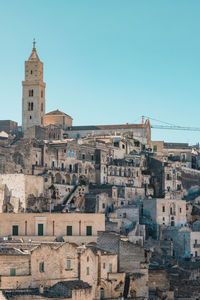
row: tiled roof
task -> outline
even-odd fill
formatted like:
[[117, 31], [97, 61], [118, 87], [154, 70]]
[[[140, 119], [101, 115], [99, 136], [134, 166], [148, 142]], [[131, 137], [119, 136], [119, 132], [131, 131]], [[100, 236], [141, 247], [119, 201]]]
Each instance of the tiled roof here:
[[143, 124], [120, 124], [118, 125], [97, 125], [79, 126], [73, 126], [68, 129], [72, 131], [89, 130], [112, 130], [127, 129], [144, 129], [145, 127], [145, 125]]
[[50, 115], [57, 115], [66, 116], [72, 119], [71, 116], [68, 115], [61, 111], [57, 109], [57, 110], [52, 111], [46, 114], [47, 116]]

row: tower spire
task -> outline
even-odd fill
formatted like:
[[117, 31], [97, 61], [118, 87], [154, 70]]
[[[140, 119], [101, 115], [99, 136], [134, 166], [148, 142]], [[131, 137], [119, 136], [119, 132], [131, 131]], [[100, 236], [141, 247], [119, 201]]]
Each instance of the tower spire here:
[[33, 42], [33, 49], [35, 49], [35, 46], [36, 42], [34, 37]]

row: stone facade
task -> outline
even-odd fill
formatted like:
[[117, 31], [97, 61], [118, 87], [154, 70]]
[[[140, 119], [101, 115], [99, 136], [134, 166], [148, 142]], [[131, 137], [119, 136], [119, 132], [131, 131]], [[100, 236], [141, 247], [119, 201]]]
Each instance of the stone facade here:
[[51, 112], [50, 112], [45, 115], [45, 126], [51, 125], [55, 125], [64, 129], [65, 129], [72, 126], [72, 121], [73, 119], [68, 115], [58, 110], [56, 110]]
[[0, 237], [12, 236], [14, 239], [18, 239], [20, 237], [27, 241], [31, 239], [32, 240], [41, 240], [52, 241], [59, 237], [63, 237], [67, 241], [71, 242], [73, 241], [78, 244], [92, 242], [96, 242], [98, 230], [99, 231], [105, 230], [105, 215], [101, 214], [63, 213], [64, 214], [54, 213], [55, 214], [43, 213], [34, 214], [32, 213], [13, 214], [7, 213], [2, 213], [0, 220]]
[[22, 83], [23, 88], [22, 105], [22, 128], [24, 132], [26, 129], [35, 125], [44, 126], [45, 106], [45, 84], [43, 81], [43, 64], [40, 60], [37, 54], [35, 46], [35, 42], [34, 41], [32, 52], [29, 58], [25, 63], [25, 79]]
[[171, 226], [182, 226], [186, 224], [186, 201], [184, 200], [170, 199], [164, 199], [160, 198], [162, 199], [147, 199], [143, 201], [143, 211], [144, 215], [148, 216], [154, 223], [162, 225]]

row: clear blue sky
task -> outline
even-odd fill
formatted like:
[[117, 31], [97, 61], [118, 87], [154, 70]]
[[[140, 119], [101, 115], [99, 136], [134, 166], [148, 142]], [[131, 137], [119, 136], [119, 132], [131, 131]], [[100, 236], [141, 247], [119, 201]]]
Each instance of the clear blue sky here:
[[[22, 93], [21, 82], [24, 77], [24, 62], [30, 55], [32, 48], [32, 38], [36, 38], [36, 47], [40, 58], [44, 63], [44, 79], [46, 83], [46, 112], [59, 108], [74, 118], [74, 125], [132, 123], [141, 121], [140, 115], [144, 115], [178, 125], [200, 127], [200, 40], [199, 36], [200, 28], [200, 0], [56, 0], [37, 0], [33, 1], [21, 0], [0, 0], [0, 98], [1, 104], [0, 119], [10, 119], [18, 121], [21, 125], [21, 103]], [[176, 141], [193, 143], [200, 142], [200, 132], [193, 132], [153, 130], [152, 135], [154, 140]]]

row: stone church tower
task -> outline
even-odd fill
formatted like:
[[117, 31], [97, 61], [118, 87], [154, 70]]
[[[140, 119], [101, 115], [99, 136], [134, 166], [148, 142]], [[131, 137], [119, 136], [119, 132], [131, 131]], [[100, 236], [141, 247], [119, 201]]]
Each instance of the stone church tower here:
[[44, 126], [45, 106], [45, 89], [46, 85], [43, 81], [43, 64], [38, 57], [37, 52], [35, 46], [35, 39], [33, 42], [33, 47], [32, 52], [28, 60], [29, 61], [25, 61], [25, 79], [22, 83], [23, 90], [22, 95], [22, 129], [23, 131], [30, 127], [35, 125]]

